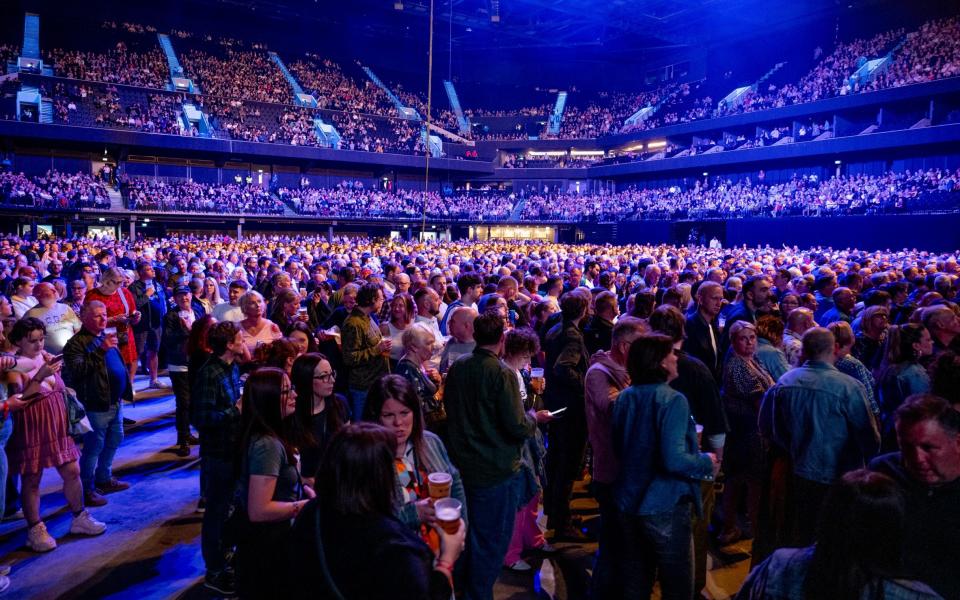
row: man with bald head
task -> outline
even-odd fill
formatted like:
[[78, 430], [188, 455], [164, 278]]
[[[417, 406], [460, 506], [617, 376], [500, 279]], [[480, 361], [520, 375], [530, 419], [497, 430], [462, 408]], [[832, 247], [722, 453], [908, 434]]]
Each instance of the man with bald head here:
[[816, 325], [812, 310], [805, 308], [798, 308], [793, 310], [787, 315], [783, 340], [783, 349], [786, 356], [791, 367], [796, 367], [800, 365], [802, 354], [802, 337], [805, 332]]
[[792, 468], [785, 501], [785, 530], [782, 534], [782, 546], [801, 547], [813, 544], [818, 516], [829, 486], [845, 472], [865, 466], [879, 449], [879, 433], [871, 414], [866, 390], [860, 382], [838, 370], [835, 365], [835, 337], [827, 328], [813, 327], [802, 335], [802, 350], [806, 360], [802, 365], [785, 373], [765, 395], [761, 405], [759, 420], [761, 434], [791, 458]]
[[440, 356], [440, 362], [439, 369], [441, 373], [446, 373], [450, 365], [461, 356], [471, 354], [476, 345], [473, 335], [473, 323], [478, 314], [475, 308], [464, 306], [459, 306], [452, 309], [446, 324], [451, 337], [444, 346]]
[[819, 322], [821, 326], [825, 327], [834, 322], [839, 321], [843, 321], [849, 323], [853, 320], [852, 313], [856, 304], [856, 295], [849, 287], [838, 287], [833, 291], [832, 298], [834, 306], [825, 312], [823, 314]]

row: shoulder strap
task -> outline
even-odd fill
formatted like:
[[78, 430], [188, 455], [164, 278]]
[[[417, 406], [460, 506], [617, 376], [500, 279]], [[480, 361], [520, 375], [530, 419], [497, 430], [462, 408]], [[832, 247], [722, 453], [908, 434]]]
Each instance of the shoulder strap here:
[[327, 566], [321, 533], [321, 510], [319, 496], [314, 500], [316, 508], [314, 516], [315, 543], [318, 561], [322, 577], [330, 593], [330, 597], [334, 600], [345, 600], [345, 599], [334, 582]]

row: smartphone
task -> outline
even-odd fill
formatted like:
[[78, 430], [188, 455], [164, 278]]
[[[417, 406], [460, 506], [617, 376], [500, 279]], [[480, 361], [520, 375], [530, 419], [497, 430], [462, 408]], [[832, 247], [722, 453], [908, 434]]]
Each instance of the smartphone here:
[[21, 400], [23, 402], [29, 403], [34, 401], [40, 398], [42, 394], [41, 392], [35, 392], [35, 393], [22, 397]]
[[555, 417], [561, 414], [566, 411], [568, 407], [565, 407], [558, 409], [555, 411], [550, 411], [549, 413], [551, 417]]
[[62, 361], [64, 359], [63, 354], [59, 354], [54, 356], [53, 356], [48, 363], [49, 365], [53, 365], [58, 363]]

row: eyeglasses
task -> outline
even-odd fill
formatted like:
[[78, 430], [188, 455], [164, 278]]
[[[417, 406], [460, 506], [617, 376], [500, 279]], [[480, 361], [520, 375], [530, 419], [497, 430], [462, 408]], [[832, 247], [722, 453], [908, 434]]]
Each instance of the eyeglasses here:
[[324, 381], [333, 381], [337, 379], [337, 374], [335, 370], [330, 371], [332, 372], [326, 373], [322, 373], [313, 377], [315, 380]]

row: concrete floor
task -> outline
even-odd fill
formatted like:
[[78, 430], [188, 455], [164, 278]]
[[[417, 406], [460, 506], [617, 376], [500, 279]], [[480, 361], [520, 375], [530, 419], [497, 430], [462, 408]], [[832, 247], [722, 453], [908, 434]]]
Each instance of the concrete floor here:
[[[153, 391], [139, 395], [135, 406], [125, 405], [125, 415], [138, 421], [128, 432], [115, 461], [114, 474], [133, 486], [128, 491], [110, 495], [107, 506], [90, 509], [94, 516], [108, 525], [107, 533], [95, 538], [68, 536], [70, 518], [55, 470], [46, 471], [42, 485], [41, 511], [49, 531], [57, 540], [59, 547], [50, 553], [37, 555], [25, 547], [26, 525], [22, 519], [0, 522], [0, 563], [12, 564], [11, 586], [2, 596], [35, 600], [83, 598], [112, 599], [211, 599], [202, 587], [203, 565], [199, 545], [201, 515], [195, 512], [198, 491], [199, 461], [196, 448], [189, 458], [175, 456], [174, 403], [172, 395]], [[533, 554], [527, 559], [535, 569], [524, 574], [503, 570], [494, 593], [498, 600], [524, 600], [538, 598], [585, 598], [595, 544], [557, 544], [560, 552], [549, 557]], [[723, 600], [734, 594], [745, 576], [749, 561], [742, 560], [711, 570], [707, 597]], [[588, 530], [596, 524], [596, 504], [578, 488], [573, 506]], [[749, 542], [726, 550], [748, 557]], [[147, 383], [138, 378], [136, 387], [141, 388]]]

